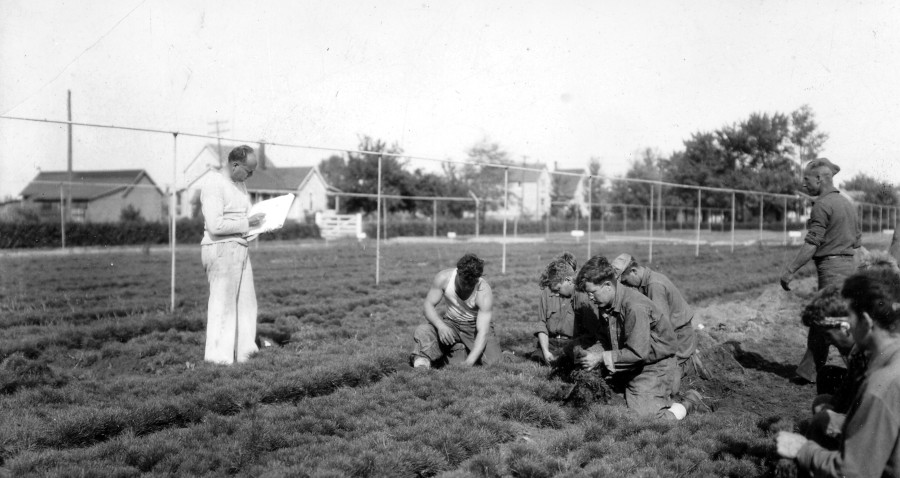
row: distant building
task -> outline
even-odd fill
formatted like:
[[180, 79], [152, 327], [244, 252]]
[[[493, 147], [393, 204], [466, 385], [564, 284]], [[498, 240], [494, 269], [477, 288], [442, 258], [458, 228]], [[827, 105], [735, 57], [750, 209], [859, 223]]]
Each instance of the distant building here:
[[588, 206], [586, 199], [586, 177], [587, 173], [583, 168], [565, 169], [556, 168], [554, 172], [563, 174], [554, 174], [552, 181], [552, 192], [554, 199], [554, 205], [566, 210], [578, 210], [582, 217], [589, 215]]
[[[316, 167], [277, 167], [265, 151], [265, 147], [261, 145], [257, 150], [259, 164], [255, 172], [245, 183], [253, 203], [288, 193], [293, 193], [296, 197], [288, 214], [288, 219], [301, 221], [327, 209], [327, 192], [332, 190]], [[179, 190], [177, 197], [177, 216], [183, 218], [197, 217], [200, 212], [200, 190], [205, 179], [210, 174], [220, 174], [222, 165], [227, 161], [227, 156], [233, 146], [223, 146], [220, 151], [217, 145], [208, 144], [195, 157], [184, 171], [185, 187]]]
[[[526, 164], [522, 166], [530, 170], [509, 169], [508, 180], [509, 218], [539, 220], [550, 211], [551, 185], [551, 178], [544, 164]], [[502, 195], [499, 202], [495, 203], [494, 209], [486, 212], [488, 218], [502, 218], [505, 213], [504, 199]]]
[[[165, 194], [144, 170], [109, 170], [105, 171], [72, 171], [73, 184], [67, 187], [72, 200], [71, 220], [77, 222], [115, 222], [121, 219], [122, 211], [130, 206], [139, 212], [142, 219], [149, 221], [161, 221], [167, 216]], [[21, 193], [20, 207], [34, 211], [42, 218], [59, 218], [61, 197], [62, 192], [66, 191], [69, 173], [64, 171], [41, 172], [26, 187]]]

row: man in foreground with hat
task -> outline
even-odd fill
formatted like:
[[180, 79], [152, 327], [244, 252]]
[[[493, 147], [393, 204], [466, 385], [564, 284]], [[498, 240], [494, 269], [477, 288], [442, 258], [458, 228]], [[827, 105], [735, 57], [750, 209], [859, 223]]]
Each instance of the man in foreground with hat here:
[[[831, 285], [841, 286], [846, 277], [855, 272], [854, 255], [860, 245], [861, 233], [857, 220], [856, 210], [849, 200], [840, 194], [833, 184], [833, 176], [841, 169], [826, 158], [819, 158], [809, 162], [804, 169], [802, 187], [811, 196], [815, 198], [807, 225], [807, 234], [798, 254], [785, 268], [780, 280], [782, 287], [787, 291], [794, 274], [811, 259], [815, 262], [818, 279], [818, 290]], [[813, 325], [809, 330], [806, 353], [795, 371], [800, 378], [809, 382], [815, 382], [818, 370], [826, 364], [831, 341], [826, 329]]]
[[697, 339], [692, 323], [694, 311], [687, 303], [679, 289], [664, 275], [639, 264], [630, 254], [624, 253], [613, 259], [612, 265], [621, 283], [637, 289], [654, 303], [668, 316], [673, 328], [675, 336], [674, 348], [676, 365], [672, 378], [672, 395], [676, 394], [680, 391], [682, 379], [692, 365], [697, 374], [704, 378], [708, 378], [708, 373], [702, 365], [697, 354]]

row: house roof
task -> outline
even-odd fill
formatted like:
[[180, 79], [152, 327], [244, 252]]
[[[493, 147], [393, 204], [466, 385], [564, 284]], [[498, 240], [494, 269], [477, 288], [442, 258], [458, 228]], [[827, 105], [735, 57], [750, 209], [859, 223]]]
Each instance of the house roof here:
[[[576, 192], [579, 185], [583, 178], [583, 176], [574, 176], [567, 174], [562, 175], [554, 175], [553, 180], [557, 186], [557, 192], [560, 197], [574, 198]], [[582, 169], [576, 168], [574, 169], [558, 169], [554, 172], [577, 174], [583, 174], [586, 172]]]
[[[126, 193], [145, 177], [161, 195], [162, 191], [144, 170], [137, 169], [131, 170], [72, 171], [73, 183], [69, 189], [72, 199], [76, 201], [87, 201], [99, 198], [120, 191], [125, 191]], [[68, 181], [69, 175], [68, 171], [42, 171], [26, 187], [20, 194], [24, 199], [58, 201], [60, 196], [60, 184]]]
[[526, 168], [532, 168], [527, 170], [517, 169], [509, 169], [509, 182], [534, 183], [538, 182], [546, 166], [540, 163], [536, 164], [523, 164], [522, 166]]
[[296, 190], [314, 168], [312, 167], [296, 167], [274, 168], [270, 162], [266, 169], [257, 168], [254, 172], [252, 176], [245, 181], [248, 191], [261, 190]]

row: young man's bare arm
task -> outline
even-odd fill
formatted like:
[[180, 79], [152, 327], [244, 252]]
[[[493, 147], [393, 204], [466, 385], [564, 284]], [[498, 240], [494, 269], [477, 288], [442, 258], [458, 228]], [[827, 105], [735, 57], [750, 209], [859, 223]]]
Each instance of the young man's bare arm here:
[[490, 324], [492, 317], [492, 291], [489, 285], [485, 281], [482, 290], [477, 291], [476, 304], [478, 307], [478, 312], [476, 320], [476, 339], [464, 364], [467, 366], [473, 366], [480, 358], [486, 346], [488, 334], [490, 330]]
[[446, 345], [450, 345], [456, 341], [456, 337], [453, 331], [446, 324], [438, 314], [435, 308], [443, 298], [443, 287], [448, 278], [448, 271], [440, 271], [435, 277], [427, 294], [423, 305], [425, 318], [437, 329], [439, 338], [442, 343]]

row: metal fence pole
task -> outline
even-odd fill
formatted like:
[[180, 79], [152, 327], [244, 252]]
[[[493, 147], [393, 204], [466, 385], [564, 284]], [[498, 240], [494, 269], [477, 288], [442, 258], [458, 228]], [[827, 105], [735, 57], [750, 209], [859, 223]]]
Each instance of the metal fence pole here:
[[61, 245], [62, 249], [66, 249], [66, 240], [65, 207], [65, 196], [64, 192], [63, 183], [60, 183], [60, 202], [59, 207], [60, 211], [61, 233]]
[[626, 203], [624, 206], [623, 204], [623, 220], [624, 220], [622, 232], [623, 232], [623, 236], [627, 231], [628, 215], [628, 207]]
[[883, 225], [883, 206], [879, 206], [879, 227], [878, 232], [880, 233], [884, 230]]
[[784, 198], [783, 221], [783, 245], [787, 246], [788, 242], [787, 221], [788, 214], [787, 203], [787, 197]]
[[732, 192], [732, 197], [731, 220], [731, 252], [734, 253], [735, 239], [735, 220], [736, 218], [735, 213], [736, 205], [735, 207], [736, 201], [736, 196], [734, 192]]
[[760, 208], [759, 231], [759, 236], [760, 244], [763, 240], [763, 228], [764, 206], [764, 196], [760, 196]]
[[700, 240], [702, 217], [702, 210], [701, 195], [702, 191], [698, 187], [697, 194], [696, 228], [696, 245], [695, 256], [699, 258], [700, 244]]
[[377, 210], [376, 233], [376, 265], [375, 284], [379, 286], [380, 280], [380, 252], [381, 230], [382, 198], [382, 156], [378, 156], [378, 170], [377, 199]]
[[601, 202], [600, 209], [600, 219], [601, 231], [601, 235], [605, 235], [605, 205]]
[[435, 237], [436, 239], [437, 233], [437, 200], [433, 200], [433, 237]]
[[652, 183], [650, 186], [650, 204], [648, 212], [649, 218], [649, 240], [648, 263], [652, 263], [653, 259], [653, 222], [654, 214], [653, 216], [654, 202], [654, 186]]
[[176, 223], [175, 219], [176, 213], [176, 208], [175, 204], [176, 200], [177, 163], [177, 140], [178, 132], [173, 133], [173, 147], [172, 192], [170, 202], [170, 213], [171, 235], [170, 241], [171, 249], [171, 296], [170, 311], [174, 313], [175, 305], [175, 289], [176, 267]]
[[587, 256], [591, 258], [591, 242], [592, 236], [591, 232], [592, 228], [592, 216], [593, 210], [592, 195], [592, 176], [588, 175], [588, 207], [587, 230]]
[[506, 274], [507, 232], [507, 224], [509, 212], [508, 189], [508, 168], [505, 168], [504, 173], [504, 209], [503, 230], [502, 253], [502, 268], [501, 273]]

